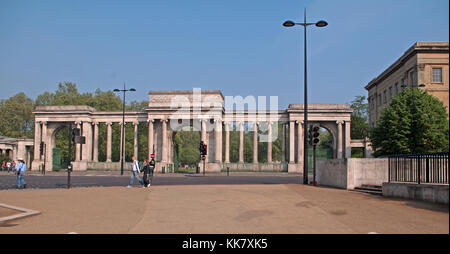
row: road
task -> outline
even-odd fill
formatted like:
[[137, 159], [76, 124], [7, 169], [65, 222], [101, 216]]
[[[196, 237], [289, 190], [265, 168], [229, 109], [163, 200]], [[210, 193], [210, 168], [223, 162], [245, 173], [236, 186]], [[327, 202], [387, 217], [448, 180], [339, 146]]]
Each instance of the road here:
[[[197, 175], [193, 174], [156, 174], [153, 181], [153, 186], [170, 185], [193, 185], [218, 184], [222, 185], [227, 184], [296, 184], [302, 181], [302, 176], [297, 174], [275, 173], [230, 173], [230, 177], [225, 174], [208, 174], [204, 176], [201, 174]], [[123, 177], [117, 172], [75, 172], [70, 178], [71, 187], [105, 187], [124, 186], [128, 185], [130, 177], [130, 172], [124, 172]], [[27, 189], [42, 189], [67, 188], [68, 178], [67, 173], [62, 172], [56, 173], [52, 172], [44, 176], [37, 173], [25, 176], [25, 180], [27, 183]], [[0, 176], [0, 190], [15, 189], [17, 185], [17, 177], [11, 173], [2, 173]], [[135, 178], [134, 183], [135, 188], [139, 186], [138, 182]]]

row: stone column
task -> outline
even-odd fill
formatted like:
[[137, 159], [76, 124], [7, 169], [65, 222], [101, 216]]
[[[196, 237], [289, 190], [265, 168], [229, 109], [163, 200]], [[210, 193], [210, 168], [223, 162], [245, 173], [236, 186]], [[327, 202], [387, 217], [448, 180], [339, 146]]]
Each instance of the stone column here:
[[98, 162], [98, 129], [98, 122], [93, 122], [94, 128], [94, 132], [93, 149], [93, 160], [94, 162]]
[[345, 158], [351, 158], [351, 145], [350, 126], [350, 121], [345, 121]]
[[284, 162], [286, 161], [286, 127], [284, 123], [281, 124], [282, 128], [282, 132], [281, 149], [282, 152], [281, 157], [281, 161]]
[[225, 154], [225, 163], [230, 163], [229, 148], [230, 142], [229, 144], [230, 138], [230, 127], [228, 122], [225, 122]]
[[337, 155], [337, 159], [342, 159], [343, 157], [343, 150], [342, 152], [343, 146], [343, 136], [342, 127], [343, 121], [337, 121]]
[[133, 122], [134, 128], [134, 152], [133, 154], [137, 161], [138, 159], [138, 128], [139, 122]]
[[295, 132], [295, 123], [294, 121], [290, 121], [289, 124], [289, 163], [295, 163], [295, 138], [294, 140]]
[[168, 158], [167, 139], [167, 120], [165, 119], [161, 119], [162, 125], [162, 161], [160, 162], [165, 163], [166, 163]]
[[92, 153], [91, 155], [92, 149], [92, 137], [91, 132], [92, 134], [91, 128], [92, 124], [88, 122], [84, 122], [82, 123], [83, 127], [83, 135], [81, 136], [85, 136], [85, 143], [82, 150], [82, 161], [91, 161], [92, 157]]
[[41, 137], [43, 143], [44, 141], [44, 148], [43, 153], [42, 160], [45, 164], [46, 168], [46, 170], [50, 169], [52, 166], [48, 164], [49, 162], [48, 157], [49, 159], [49, 153], [51, 150], [49, 146], [49, 141], [47, 138], [48, 135], [47, 130], [47, 122], [42, 122], [42, 127], [41, 132], [42, 130]]
[[34, 139], [34, 160], [39, 161], [40, 159], [40, 148], [41, 130], [41, 126], [40, 122], [35, 122]]
[[148, 120], [148, 158], [151, 158], [151, 154], [154, 153], [156, 153], [153, 148], [154, 148], [154, 128], [153, 124], [154, 120]]
[[[80, 161], [81, 159], [81, 144], [77, 144], [79, 143], [75, 144], [75, 161]], [[80, 129], [80, 135], [81, 133], [81, 122], [75, 122], [77, 130], [78, 129]]]
[[258, 122], [255, 121], [253, 124], [254, 128], [253, 139], [253, 163], [258, 163]]
[[297, 126], [297, 148], [297, 162], [298, 164], [302, 164], [303, 163], [304, 151], [304, 145], [303, 126], [303, 121], [297, 121], [298, 125]]
[[112, 123], [110, 122], [108, 122], [106, 123], [107, 127], [107, 139], [106, 156], [106, 162], [111, 162], [111, 153], [112, 135], [112, 126], [111, 128]]
[[244, 163], [244, 124], [243, 122], [239, 122], [239, 128], [240, 132], [239, 139], [240, 140], [239, 147], [239, 163]]
[[268, 135], [267, 152], [267, 161], [268, 163], [272, 163], [272, 122], [269, 121], [268, 124]]
[[222, 161], [222, 121], [220, 120], [215, 120], [216, 125], [215, 126], [215, 162], [217, 163], [221, 163]]

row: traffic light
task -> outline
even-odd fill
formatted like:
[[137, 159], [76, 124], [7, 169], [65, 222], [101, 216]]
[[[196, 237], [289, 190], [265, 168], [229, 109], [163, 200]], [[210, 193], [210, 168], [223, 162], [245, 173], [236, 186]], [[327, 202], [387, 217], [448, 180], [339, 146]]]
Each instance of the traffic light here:
[[199, 150], [200, 151], [200, 155], [202, 155], [203, 147], [203, 141], [200, 141]]
[[79, 136], [80, 136], [81, 132], [82, 131], [78, 128], [74, 128], [73, 130], [72, 128], [72, 140], [75, 144], [76, 142], [76, 137]]
[[313, 144], [313, 127], [311, 124], [308, 129], [308, 143], [311, 147]]
[[43, 155], [44, 149], [44, 142], [40, 142], [40, 155]]
[[207, 155], [207, 145], [203, 143], [205, 142], [201, 141], [200, 144], [199, 148], [200, 154], [200, 155], [204, 156], [202, 155]]
[[319, 133], [320, 127], [318, 126], [314, 126], [312, 129], [312, 143], [314, 146], [318, 145], [319, 141], [320, 141], [319, 139], [320, 131]]
[[207, 155], [207, 145], [205, 144], [203, 144], [203, 155]]

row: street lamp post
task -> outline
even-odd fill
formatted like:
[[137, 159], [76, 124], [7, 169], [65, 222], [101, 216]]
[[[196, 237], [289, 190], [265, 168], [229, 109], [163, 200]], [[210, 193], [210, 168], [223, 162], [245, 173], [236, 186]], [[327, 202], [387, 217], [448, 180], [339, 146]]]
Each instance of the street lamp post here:
[[308, 26], [314, 25], [318, 27], [324, 27], [329, 24], [325, 21], [321, 20], [315, 23], [306, 23], [306, 10], [305, 8], [304, 15], [304, 23], [296, 23], [289, 20], [284, 22], [282, 26], [288, 27], [292, 27], [296, 25], [303, 26], [304, 30], [304, 124], [304, 143], [303, 178], [303, 184], [308, 184], [308, 142], [307, 138], [308, 128], [308, 114], [307, 91], [307, 35], [306, 31]]
[[[412, 116], [411, 123], [411, 129], [413, 133], [413, 148], [412, 153], [414, 154], [416, 151], [416, 136], [414, 132], [416, 131], [416, 125], [415, 127], [416, 122], [415, 115], [416, 111], [415, 106], [415, 102], [414, 89], [417, 88], [421, 88], [425, 87], [425, 84], [421, 84], [417, 85], [418, 86], [412, 84], [411, 87], [411, 112]], [[403, 88], [406, 88], [407, 86], [408, 85], [404, 84], [400, 86]]]
[[124, 82], [124, 86], [123, 89], [115, 89], [112, 91], [117, 92], [123, 92], [123, 115], [122, 124], [122, 137], [121, 157], [121, 175], [123, 175], [124, 159], [124, 152], [125, 134], [125, 128], [124, 130], [125, 122], [125, 93], [129, 91], [136, 91], [134, 88], [126, 89], [125, 84]]

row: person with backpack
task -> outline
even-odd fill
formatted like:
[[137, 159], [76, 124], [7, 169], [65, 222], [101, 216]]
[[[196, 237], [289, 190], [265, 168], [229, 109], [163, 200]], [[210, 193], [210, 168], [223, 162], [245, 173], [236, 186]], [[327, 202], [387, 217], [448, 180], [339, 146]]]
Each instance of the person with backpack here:
[[23, 177], [27, 169], [25, 163], [22, 158], [19, 158], [18, 160], [19, 162], [16, 168], [17, 176], [17, 188], [20, 189], [22, 185], [24, 189], [25, 187], [26, 189], [26, 183]]
[[136, 177], [143, 188], [144, 186], [144, 182], [140, 179], [139, 175], [140, 171], [139, 164], [135, 157], [133, 155], [132, 160], [131, 166], [132, 168], [132, 172], [130, 180], [128, 187], [129, 188], [133, 187], [134, 179]]

